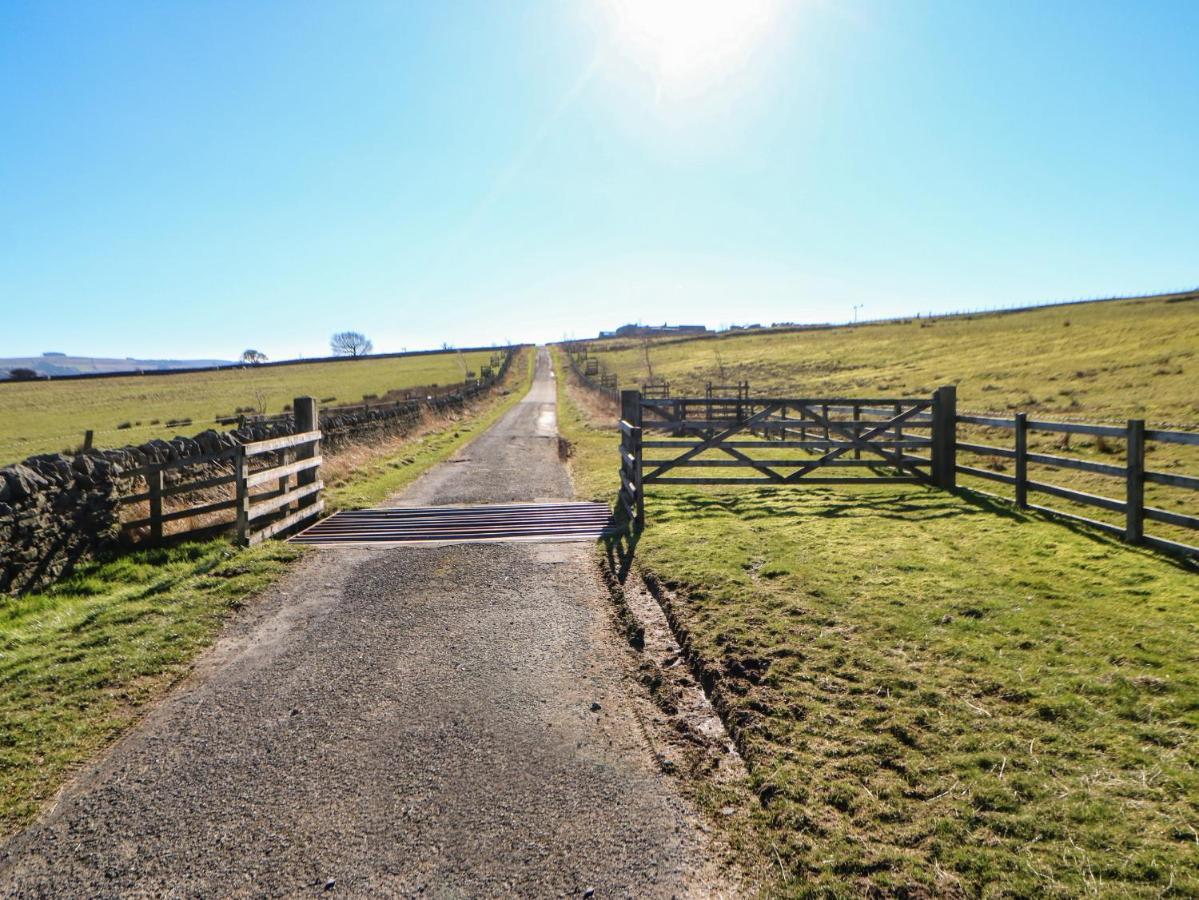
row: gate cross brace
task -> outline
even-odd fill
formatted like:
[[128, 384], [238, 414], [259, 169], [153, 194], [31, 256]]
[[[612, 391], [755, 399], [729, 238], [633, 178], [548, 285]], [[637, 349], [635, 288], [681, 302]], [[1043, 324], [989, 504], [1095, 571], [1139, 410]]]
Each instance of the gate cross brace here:
[[[928, 408], [928, 404], [916, 404], [910, 409], [859, 435], [852, 430], [842, 427], [839, 423], [818, 414], [803, 404], [797, 406], [800, 411], [816, 420], [817, 424], [834, 429], [851, 440], [845, 447], [835, 449], [785, 477], [784, 481], [790, 483], [798, 480], [807, 474], [853, 449], [864, 449], [878, 454], [901, 470], [906, 467], [900, 462], [896, 462], [902, 457], [902, 448], [898, 457], [893, 457], [878, 446], [869, 443], [871, 438], [876, 437], [911, 417]], [[910, 471], [918, 477], [928, 480], [928, 476], [909, 464]]]
[[[780, 403], [770, 403], [761, 411], [741, 422], [701, 442], [680, 456], [664, 465], [660, 466], [644, 476], [644, 481], [649, 481], [682, 464], [700, 454], [719, 445], [726, 439], [762, 420], [780, 408]], [[782, 476], [774, 473], [777, 478], [782, 480]], [[726, 450], [730, 448], [720, 448]]]

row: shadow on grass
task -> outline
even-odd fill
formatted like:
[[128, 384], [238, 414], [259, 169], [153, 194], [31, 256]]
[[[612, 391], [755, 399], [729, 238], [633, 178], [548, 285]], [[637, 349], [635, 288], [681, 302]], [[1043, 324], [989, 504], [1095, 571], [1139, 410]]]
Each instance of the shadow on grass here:
[[622, 509], [614, 515], [614, 521], [623, 529], [619, 533], [602, 538], [608, 569], [623, 586], [631, 568], [635, 555], [636, 547], [640, 539], [642, 530], [629, 521]]
[[[872, 518], [910, 523], [993, 515], [1019, 525], [1047, 521], [1112, 551], [1138, 552], [1191, 573], [1199, 567], [1198, 562], [1143, 546], [1128, 545], [1119, 538], [1084, 523], [1048, 512], [1018, 509], [1012, 502], [960, 488], [952, 492], [931, 488], [897, 491], [888, 489], [848, 491], [821, 487], [786, 490], [760, 488], [732, 493], [673, 492], [648, 498], [648, 519], [706, 521], [729, 517], [746, 521], [771, 520], [795, 522], [810, 518], [818, 528], [819, 520], [853, 517]], [[623, 583], [633, 562], [642, 531], [618, 519], [619, 524], [626, 526], [626, 532], [603, 539], [610, 569]]]

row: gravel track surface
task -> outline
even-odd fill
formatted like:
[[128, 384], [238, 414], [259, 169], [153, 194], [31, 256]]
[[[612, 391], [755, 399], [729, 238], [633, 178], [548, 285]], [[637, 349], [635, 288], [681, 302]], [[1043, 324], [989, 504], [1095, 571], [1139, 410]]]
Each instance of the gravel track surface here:
[[[629, 653], [615, 633], [587, 543], [493, 543], [450, 546], [313, 550], [289, 575], [233, 621], [193, 674], [106, 755], [68, 786], [52, 810], [0, 849], [0, 894], [7, 896], [270, 896], [323, 893], [420, 896], [711, 896], [731, 893], [714, 866], [699, 823], [670, 776], [662, 774], [641, 725], [645, 700], [625, 671]], [[543, 350], [530, 395], [450, 462], [438, 466], [394, 501], [394, 505], [570, 498], [569, 480], [557, 457], [553, 379]]]

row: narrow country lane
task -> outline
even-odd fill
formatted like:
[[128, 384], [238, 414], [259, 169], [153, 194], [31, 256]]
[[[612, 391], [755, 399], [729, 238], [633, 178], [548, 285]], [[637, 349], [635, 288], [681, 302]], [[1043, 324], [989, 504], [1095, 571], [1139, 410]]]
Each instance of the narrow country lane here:
[[[321, 893], [448, 897], [531, 896], [659, 897], [728, 895], [708, 855], [697, 820], [672, 778], [660, 772], [638, 721], [639, 688], [625, 675], [626, 651], [615, 633], [587, 543], [499, 543], [430, 547], [317, 549], [233, 623], [189, 678], [113, 749], [69, 786], [51, 812], [0, 848], [0, 894], [8, 896], [272, 896]], [[554, 386], [547, 353], [541, 350], [533, 390], [490, 430], [393, 500], [393, 506], [568, 498], [571, 486], [557, 455]]]

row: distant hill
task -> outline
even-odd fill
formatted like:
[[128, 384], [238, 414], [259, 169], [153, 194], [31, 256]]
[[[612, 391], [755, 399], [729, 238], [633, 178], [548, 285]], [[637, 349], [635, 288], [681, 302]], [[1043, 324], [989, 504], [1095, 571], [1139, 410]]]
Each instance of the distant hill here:
[[122, 359], [79, 356], [57, 353], [48, 353], [41, 356], [29, 357], [0, 358], [0, 380], [8, 378], [10, 370], [20, 368], [31, 369], [43, 376], [52, 375], [57, 376], [87, 374], [168, 370], [194, 368], [203, 368], [233, 364], [227, 360]]

